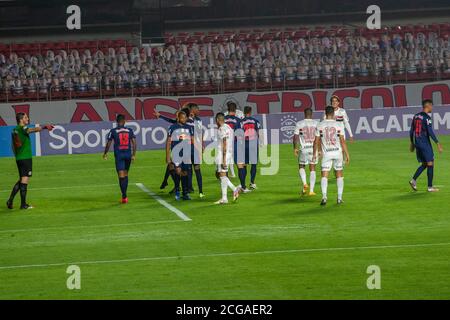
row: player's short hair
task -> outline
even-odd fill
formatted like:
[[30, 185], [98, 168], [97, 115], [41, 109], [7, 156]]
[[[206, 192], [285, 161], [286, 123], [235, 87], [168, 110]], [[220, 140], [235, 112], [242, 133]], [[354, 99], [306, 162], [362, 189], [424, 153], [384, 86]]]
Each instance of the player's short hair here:
[[121, 114], [118, 114], [116, 117], [116, 122], [118, 123], [124, 121], [125, 121], [125, 115]]
[[218, 113], [217, 113], [215, 117], [216, 121], [220, 120], [223, 121], [225, 120], [225, 116], [224, 113], [220, 112]]
[[339, 102], [341, 102], [340, 98], [336, 95], [333, 95], [330, 100], [332, 103], [333, 99], [335, 99]]
[[304, 114], [306, 118], [307, 117], [312, 116], [313, 112], [312, 108], [307, 108], [304, 110]]
[[245, 106], [244, 109], [244, 115], [251, 114], [252, 112], [252, 107], [248, 106]]
[[187, 111], [185, 110], [189, 110], [186, 108], [181, 110], [177, 113], [177, 118], [178, 118], [183, 115], [186, 116], [189, 114], [185, 112]]
[[186, 107], [182, 109], [181, 112], [185, 113], [185, 114], [187, 117], [190, 113], [191, 109], [188, 107]]
[[237, 108], [237, 107], [236, 103], [232, 102], [228, 102], [227, 104], [227, 108], [228, 112], [236, 112]]
[[327, 106], [325, 110], [325, 113], [327, 116], [334, 115], [334, 108], [331, 106]]
[[426, 107], [424, 106], [428, 104], [433, 104], [433, 101], [430, 99], [426, 99], [422, 101], [422, 107]]
[[188, 106], [191, 111], [194, 110], [200, 109], [199, 108], [199, 106], [195, 103], [190, 103]]
[[26, 113], [22, 112], [18, 112], [16, 115], [16, 120], [17, 124], [19, 124], [21, 120], [25, 117]]

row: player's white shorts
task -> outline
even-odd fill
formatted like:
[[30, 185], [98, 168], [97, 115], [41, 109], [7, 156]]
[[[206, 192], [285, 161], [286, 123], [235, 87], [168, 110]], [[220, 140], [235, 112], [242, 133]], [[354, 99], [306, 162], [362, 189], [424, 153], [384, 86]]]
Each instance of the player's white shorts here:
[[318, 164], [317, 163], [317, 160], [318, 156], [316, 156], [316, 160], [314, 163], [313, 160], [313, 149], [311, 148], [309, 149], [301, 149], [299, 153], [298, 160], [300, 165]]
[[337, 153], [325, 153], [323, 156], [321, 164], [322, 166], [322, 171], [331, 171], [332, 167], [335, 171], [340, 171], [344, 169], [344, 165], [343, 156], [341, 152]]

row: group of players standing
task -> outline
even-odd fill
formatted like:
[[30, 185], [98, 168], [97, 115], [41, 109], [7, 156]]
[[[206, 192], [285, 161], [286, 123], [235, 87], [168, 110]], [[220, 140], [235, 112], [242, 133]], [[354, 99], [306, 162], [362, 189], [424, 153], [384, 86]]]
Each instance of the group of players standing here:
[[[297, 123], [293, 138], [294, 154], [298, 158], [300, 179], [302, 183], [302, 195], [315, 196], [314, 188], [316, 179], [316, 166], [321, 158], [321, 184], [322, 198], [321, 205], [326, 205], [328, 197], [328, 182], [329, 172], [334, 169], [337, 182], [337, 204], [343, 203], [344, 179], [343, 175], [344, 163], [350, 164], [350, 157], [346, 142], [346, 129], [352, 142], [353, 136], [346, 111], [340, 107], [340, 98], [334, 95], [331, 99], [331, 106], [326, 107], [323, 122], [313, 120], [313, 110], [309, 108], [304, 111], [305, 119]], [[237, 109], [236, 103], [229, 102], [227, 112], [216, 114], [215, 119], [217, 127], [215, 151], [216, 176], [220, 181], [222, 196], [215, 204], [228, 204], [227, 189], [231, 189], [233, 193], [233, 200], [236, 201], [240, 193], [247, 193], [257, 189], [255, 182], [257, 169], [261, 125], [259, 121], [253, 117], [251, 107], [246, 106], [243, 112]], [[175, 200], [191, 200], [193, 172], [195, 172], [200, 198], [204, 198], [201, 168], [203, 154], [205, 150], [203, 126], [198, 105], [189, 103], [176, 113], [176, 119], [165, 117], [156, 111], [155, 116], [170, 122], [166, 144], [166, 173], [160, 189], [165, 189], [171, 176], [175, 188], [170, 192], [175, 194]], [[422, 101], [423, 111], [414, 116], [410, 130], [411, 152], [416, 151], [417, 160], [421, 163], [409, 183], [413, 190], [417, 191], [417, 180], [423, 171], [427, 168], [428, 184], [428, 192], [440, 191], [433, 186], [434, 168], [434, 155], [430, 138], [437, 144], [439, 152], [444, 151], [434, 132], [430, 115], [434, 106], [431, 100]], [[30, 134], [44, 130], [52, 131], [53, 125], [30, 128], [28, 115], [24, 113], [16, 113], [17, 126], [12, 130], [12, 144], [19, 173], [19, 179], [13, 188], [7, 203], [7, 208], [12, 209], [15, 196], [20, 190], [21, 200], [21, 209], [29, 209], [33, 208], [26, 201], [27, 188], [29, 179], [32, 175], [32, 156]], [[125, 115], [117, 115], [117, 126], [109, 132], [107, 142], [103, 156], [105, 160], [113, 141], [116, 169], [122, 196], [121, 203], [127, 203], [128, 173], [132, 162], [136, 157], [137, 146], [136, 139], [132, 129], [125, 126]], [[235, 186], [228, 177], [235, 177], [234, 169], [236, 163], [240, 185]], [[250, 188], [246, 187], [247, 168], [250, 164]], [[306, 176], [306, 165], [310, 170], [310, 181], [308, 185]]]

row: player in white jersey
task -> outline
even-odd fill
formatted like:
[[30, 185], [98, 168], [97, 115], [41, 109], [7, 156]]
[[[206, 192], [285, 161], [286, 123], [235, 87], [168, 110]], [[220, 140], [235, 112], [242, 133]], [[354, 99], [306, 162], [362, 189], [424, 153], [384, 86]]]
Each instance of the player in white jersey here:
[[[318, 161], [313, 161], [313, 147], [315, 139], [315, 133], [318, 121], [312, 119], [313, 113], [311, 107], [304, 110], [305, 119], [301, 121], [297, 122], [293, 140], [295, 157], [298, 157], [299, 169], [299, 175], [303, 186], [302, 193], [304, 195], [306, 194], [309, 187], [309, 196], [315, 196], [314, 189], [316, 178], [316, 174], [315, 167]], [[310, 171], [310, 185], [308, 186], [305, 169], [308, 164]]]
[[[341, 108], [340, 106], [341, 102], [339, 97], [334, 95], [331, 98], [331, 105], [334, 109], [334, 118], [342, 127], [342, 133], [344, 137], [344, 139], [346, 138], [345, 129], [347, 130], [350, 137], [350, 142], [353, 143], [354, 141], [353, 133], [350, 125], [348, 116], [345, 110], [346, 109]], [[325, 114], [324, 117], [324, 121], [326, 117], [326, 115]]]
[[225, 117], [223, 113], [218, 113], [216, 116], [216, 123], [218, 127], [217, 135], [218, 137], [218, 144], [216, 152], [216, 167], [217, 165], [216, 174], [217, 178], [220, 179], [221, 185], [222, 194], [222, 198], [214, 204], [228, 204], [227, 191], [228, 186], [233, 192], [233, 200], [236, 201], [239, 196], [239, 188], [235, 187], [229, 179], [227, 175], [228, 171], [229, 165], [232, 165], [233, 161], [234, 136], [234, 132], [232, 128], [225, 123]]
[[322, 197], [321, 206], [326, 205], [327, 201], [328, 175], [332, 168], [334, 169], [337, 180], [338, 196], [337, 203], [339, 204], [343, 203], [342, 196], [344, 188], [344, 180], [343, 175], [344, 159], [347, 165], [350, 163], [350, 158], [346, 142], [344, 138], [342, 126], [334, 119], [334, 108], [329, 105], [326, 109], [326, 119], [319, 123], [316, 129], [315, 140], [313, 151], [313, 160], [316, 161], [316, 152], [321, 149], [322, 153], [322, 177], [321, 181]]

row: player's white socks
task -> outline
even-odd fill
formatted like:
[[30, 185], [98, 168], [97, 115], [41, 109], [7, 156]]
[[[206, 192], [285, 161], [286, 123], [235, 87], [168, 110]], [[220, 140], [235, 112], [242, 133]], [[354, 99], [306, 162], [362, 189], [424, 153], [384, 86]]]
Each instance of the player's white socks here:
[[234, 165], [235, 164], [231, 164], [229, 167], [229, 171], [230, 175], [234, 177], [235, 176]]
[[322, 197], [323, 199], [327, 199], [327, 194], [328, 182], [328, 178], [322, 177], [321, 182]]
[[304, 168], [300, 168], [299, 171], [299, 175], [302, 182], [302, 186], [306, 184], [307, 184], [306, 176], [306, 172]]
[[344, 178], [342, 177], [338, 178], [337, 179], [337, 184], [338, 196], [338, 200], [342, 200], [342, 198], [344, 187]]
[[225, 177], [227, 181], [227, 186], [234, 192], [236, 188], [232, 182], [230, 181], [228, 177]]
[[229, 180], [225, 175], [224, 177], [220, 177], [221, 185], [222, 196], [222, 200], [227, 200], [227, 190], [228, 184], [227, 179], [229, 182]]
[[316, 180], [316, 173], [315, 171], [311, 171], [310, 174], [310, 192], [314, 192], [314, 188]]

